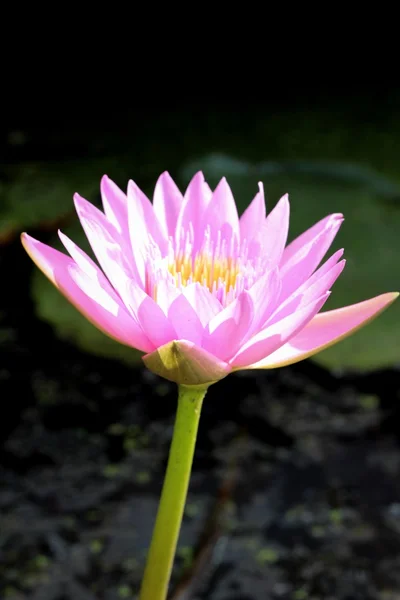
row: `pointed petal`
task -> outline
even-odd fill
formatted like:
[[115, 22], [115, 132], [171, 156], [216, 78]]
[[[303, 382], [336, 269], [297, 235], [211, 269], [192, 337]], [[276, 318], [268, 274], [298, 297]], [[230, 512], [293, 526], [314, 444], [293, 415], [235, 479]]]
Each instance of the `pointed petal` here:
[[115, 227], [119, 234], [125, 238], [125, 243], [129, 242], [128, 229], [128, 220], [127, 197], [125, 193], [105, 174], [102, 178], [100, 187], [104, 212], [109, 222]]
[[160, 250], [163, 256], [167, 253], [168, 247], [168, 242], [167, 238], [148, 198], [131, 179], [128, 184], [128, 214], [129, 228], [133, 252], [135, 253], [136, 244], [146, 242], [146, 246], [149, 235]]
[[171, 304], [168, 313], [168, 317], [176, 333], [177, 339], [184, 339], [193, 343], [197, 346], [201, 347], [203, 338], [203, 334], [204, 328], [197, 314], [185, 296], [181, 293]]
[[307, 281], [306, 285], [310, 285], [314, 283], [318, 279], [324, 275], [329, 271], [330, 271], [333, 266], [336, 265], [343, 255], [345, 249], [340, 249], [328, 258], [321, 267], [319, 267]]
[[222, 178], [214, 192], [203, 217], [203, 230], [209, 228], [211, 241], [215, 247], [219, 234], [222, 240], [226, 241], [228, 253], [230, 249], [231, 240], [239, 241], [239, 220], [235, 201], [231, 190], [225, 178]]
[[153, 205], [154, 211], [163, 229], [164, 233], [167, 237], [174, 236], [179, 212], [183, 202], [183, 198], [182, 194], [168, 172], [164, 172], [159, 178], [156, 184], [153, 199]]
[[182, 234], [185, 235], [190, 229], [190, 224], [193, 227], [195, 239], [194, 240], [195, 250], [203, 243], [204, 231], [200, 229], [203, 219], [204, 214], [212, 196], [211, 189], [205, 181], [204, 176], [202, 172], [197, 172], [190, 182], [184, 196], [184, 200], [179, 213], [176, 228], [176, 242], [179, 244]]
[[329, 293], [325, 293], [322, 297], [271, 326], [266, 328], [257, 334], [246, 343], [229, 363], [235, 368], [245, 368], [249, 365], [261, 360], [276, 350], [299, 332], [314, 316], [321, 308], [328, 298]]
[[274, 269], [264, 274], [248, 291], [252, 299], [254, 307], [254, 318], [253, 323], [249, 332], [252, 336], [256, 333], [263, 327], [267, 320], [276, 308], [278, 300], [280, 295], [281, 285], [279, 270], [276, 266]]
[[67, 267], [74, 262], [64, 254], [37, 240], [24, 232], [21, 235], [21, 242], [25, 250], [36, 265], [53, 284], [58, 287], [54, 272], [57, 266]]
[[125, 289], [121, 292], [124, 303], [136, 320], [140, 325], [147, 336], [156, 347], [161, 346], [177, 338], [176, 332], [160, 306], [149, 296], [148, 296], [133, 279], [125, 281]]
[[207, 288], [198, 283], [194, 283], [184, 288], [183, 293], [197, 314], [203, 327], [207, 326], [211, 319], [224, 309], [219, 301]]
[[374, 319], [394, 302], [400, 294], [393, 292], [380, 295], [369, 300], [339, 309], [318, 314], [309, 323], [305, 328], [287, 343], [264, 359], [251, 365], [247, 368], [253, 369], [274, 368], [289, 365], [305, 359], [344, 339]]
[[308, 304], [313, 300], [318, 298], [327, 291], [331, 289], [333, 285], [344, 269], [346, 261], [343, 260], [338, 263], [333, 265], [329, 270], [326, 270], [326, 263], [317, 271], [302, 285], [279, 306], [268, 322], [269, 326]]
[[241, 216], [239, 221], [240, 231], [240, 240], [242, 244], [245, 240], [249, 243], [259, 229], [261, 224], [265, 222], [266, 212], [265, 201], [263, 184], [259, 181], [259, 191]]
[[105, 274], [114, 288], [118, 292], [125, 278], [130, 278], [141, 279], [137, 270], [137, 266], [134, 260], [129, 261], [128, 257], [133, 255], [115, 228], [106, 218], [104, 214], [93, 205], [77, 194], [74, 194], [74, 201], [77, 213], [84, 231], [88, 239], [94, 253], [99, 263]]
[[181, 293], [181, 292], [174, 284], [167, 280], [163, 279], [163, 280], [157, 282], [156, 287], [156, 295], [155, 299], [157, 303], [162, 309], [165, 315], [168, 316], [168, 312], [170, 307], [173, 302]]
[[300, 251], [302, 247], [307, 246], [314, 240], [333, 222], [339, 222], [339, 227], [343, 219], [343, 215], [340, 213], [335, 213], [324, 218], [319, 221], [292, 241], [285, 249], [281, 263], [281, 267], [288, 262]]
[[285, 250], [280, 266], [282, 281], [282, 288], [281, 299], [284, 300], [298, 288], [301, 284], [307, 280], [317, 267], [327, 251], [338, 231], [343, 220], [342, 215], [332, 215], [328, 218], [323, 220], [323, 227], [318, 223], [319, 227], [315, 230], [318, 232], [316, 236], [306, 236], [307, 240], [307, 244], [301, 244], [298, 250], [288, 257]]
[[72, 258], [78, 265], [82, 271], [86, 273], [91, 279], [97, 279], [103, 287], [108, 286], [110, 289], [110, 293], [116, 298], [118, 298], [114, 290], [110, 285], [104, 274], [90, 257], [83, 251], [67, 236], [59, 230], [58, 233], [60, 239], [66, 249]]
[[143, 360], [148, 369], [157, 374], [171, 381], [184, 385], [210, 385], [218, 381], [228, 375], [232, 368], [228, 364], [190, 342], [183, 340], [173, 341], [144, 356]]
[[286, 243], [288, 234], [290, 210], [288, 195], [286, 193], [279, 201], [274, 208], [268, 215], [264, 224], [261, 230], [262, 234], [262, 242], [263, 254], [268, 257], [272, 266], [278, 265], [281, 259]]
[[254, 315], [254, 306], [249, 292], [242, 292], [237, 299], [232, 302], [212, 319], [206, 328], [204, 333], [202, 346], [209, 352], [223, 360], [227, 360], [235, 354], [239, 348], [252, 323]]
[[50, 280], [66, 297], [88, 320], [105, 334], [121, 343], [146, 352], [152, 351], [154, 347], [135, 320], [129, 315], [105, 278], [98, 269], [91, 277], [88, 270], [83, 271], [71, 258], [23, 233], [21, 239], [25, 249], [36, 264]]

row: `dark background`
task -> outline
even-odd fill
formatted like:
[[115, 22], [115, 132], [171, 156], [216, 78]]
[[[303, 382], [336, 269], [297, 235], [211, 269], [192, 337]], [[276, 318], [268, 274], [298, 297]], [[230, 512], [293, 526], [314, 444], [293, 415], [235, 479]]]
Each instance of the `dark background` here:
[[[399, 288], [399, 226], [400, 89], [393, 85], [331, 86], [280, 87], [265, 94], [233, 95], [230, 102], [221, 102], [200, 72], [198, 78], [199, 94], [160, 84], [158, 94], [124, 89], [124, 82], [105, 75], [98, 83], [99, 95], [87, 93], [91, 86], [63, 84], [70, 101], [60, 100], [60, 92], [25, 79], [24, 92], [10, 95], [2, 117], [0, 147], [0, 264], [2, 279], [0, 302], [0, 395], [2, 402], [0, 465], [0, 598], [10, 600], [114, 600], [134, 597], [139, 585], [165, 467], [175, 409], [175, 387], [145, 371], [134, 353], [109, 343], [58, 297], [22, 250], [18, 234], [24, 230], [50, 244], [55, 244], [59, 226], [82, 244], [70, 198], [75, 190], [98, 204], [98, 184], [104, 171], [123, 187], [131, 177], [150, 194], [159, 173], [168, 169], [183, 187], [193, 169], [202, 168], [212, 181], [226, 173], [242, 211], [255, 193], [257, 179], [263, 179], [270, 208], [286, 190], [292, 197], [294, 233], [312, 224], [320, 216], [343, 209], [348, 218], [346, 248], [348, 276], [337, 290], [337, 306]], [[331, 354], [277, 371], [232, 375], [209, 390], [203, 414], [185, 520], [173, 574], [172, 597], [223, 600], [397, 600], [400, 593], [400, 453], [397, 415], [400, 385], [397, 311], [393, 310]]]

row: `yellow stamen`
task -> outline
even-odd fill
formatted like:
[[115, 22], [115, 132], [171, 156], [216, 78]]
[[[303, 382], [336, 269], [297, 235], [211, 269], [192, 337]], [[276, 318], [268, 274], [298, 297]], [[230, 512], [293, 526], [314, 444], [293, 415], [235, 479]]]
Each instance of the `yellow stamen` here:
[[186, 255], [181, 252], [175, 258], [175, 260], [170, 260], [168, 266], [168, 270], [174, 277], [177, 285], [186, 285], [197, 282], [207, 287], [211, 291], [223, 284], [226, 292], [235, 287], [237, 277], [239, 273], [239, 267], [236, 260], [230, 257], [214, 258], [207, 252], [199, 252], [193, 260], [191, 256]]

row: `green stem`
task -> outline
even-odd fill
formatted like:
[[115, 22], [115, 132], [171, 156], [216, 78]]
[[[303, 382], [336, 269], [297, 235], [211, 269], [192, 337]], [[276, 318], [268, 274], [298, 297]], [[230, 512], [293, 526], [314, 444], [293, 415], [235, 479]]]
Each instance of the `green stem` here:
[[179, 389], [178, 406], [168, 464], [152, 539], [147, 559], [146, 567], [140, 593], [139, 600], [164, 600], [167, 596], [170, 577], [186, 500], [202, 404], [208, 387], [184, 386], [180, 384]]

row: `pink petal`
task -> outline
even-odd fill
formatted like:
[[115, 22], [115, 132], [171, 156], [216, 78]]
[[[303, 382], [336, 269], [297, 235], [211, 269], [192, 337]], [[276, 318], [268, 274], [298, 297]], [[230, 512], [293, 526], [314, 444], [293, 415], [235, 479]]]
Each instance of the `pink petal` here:
[[211, 190], [205, 180], [202, 172], [197, 172], [190, 182], [184, 196], [184, 200], [179, 213], [176, 228], [176, 242], [179, 244], [182, 235], [187, 234], [192, 226], [194, 231], [194, 244], [196, 251], [203, 242], [204, 232], [200, 227], [203, 221], [203, 217], [212, 195]]
[[[286, 254], [287, 248], [284, 252], [280, 267], [282, 282], [282, 286], [281, 299], [284, 300], [298, 288], [315, 270], [326, 253], [338, 231], [343, 220], [342, 215], [332, 215], [328, 218], [323, 220], [323, 226], [321, 225], [316, 229], [317, 235], [313, 237], [306, 235], [307, 243], [301, 244], [296, 253]], [[296, 239], [293, 244], [297, 241]]]
[[170, 307], [174, 300], [182, 293], [173, 283], [168, 280], [163, 279], [157, 282], [156, 287], [156, 295], [155, 299], [157, 303], [162, 309], [165, 315], [167, 316]]
[[256, 362], [267, 356], [284, 344], [293, 336], [297, 334], [313, 317], [321, 308], [329, 296], [329, 291], [320, 298], [271, 326], [264, 329], [248, 341], [244, 345], [230, 362], [231, 365], [236, 368], [244, 368], [248, 365]]
[[215, 249], [218, 237], [226, 242], [229, 254], [231, 241], [239, 242], [239, 219], [235, 202], [232, 192], [225, 178], [222, 178], [214, 192], [206, 210], [204, 214], [202, 223], [204, 232], [209, 227], [211, 241]]
[[[339, 213], [335, 213], [324, 218], [319, 221], [292, 241], [285, 249], [281, 262], [281, 266], [285, 265], [288, 262], [300, 251], [302, 247], [306, 246], [315, 239], [330, 226], [332, 222], [338, 222], [339, 226], [343, 220], [343, 215]], [[331, 241], [332, 241], [337, 231], [336, 229]]]
[[232, 302], [224, 309], [217, 314], [209, 323], [205, 330], [202, 345], [204, 349], [223, 360], [227, 360], [235, 354], [239, 348], [252, 323], [254, 315], [254, 309], [251, 297], [247, 292], [242, 292], [237, 299]]
[[269, 317], [275, 309], [280, 295], [281, 285], [279, 270], [277, 267], [269, 271], [266, 272], [248, 291], [252, 299], [254, 307], [254, 318], [252, 326], [249, 332], [252, 335], [261, 329]]
[[76, 210], [82, 226], [97, 259], [105, 274], [117, 292], [124, 284], [125, 279], [133, 277], [138, 280], [142, 280], [137, 269], [137, 265], [132, 258], [131, 250], [126, 245], [114, 226], [108, 221], [103, 213], [79, 195], [75, 193], [74, 198]]
[[261, 224], [265, 222], [266, 212], [265, 201], [263, 184], [259, 181], [259, 191], [241, 216], [239, 221], [240, 231], [240, 241], [249, 243], [253, 238], [259, 229]]
[[397, 291], [380, 295], [369, 300], [339, 309], [318, 314], [295, 336], [286, 344], [265, 358], [247, 367], [252, 369], [273, 368], [284, 366], [303, 360], [344, 339], [375, 318], [399, 297]]
[[231, 367], [225, 362], [220, 360], [208, 352], [192, 343], [185, 340], [176, 340], [158, 348], [153, 352], [144, 356], [143, 361], [148, 368], [155, 373], [171, 381], [188, 386], [192, 385], [203, 386], [210, 385], [223, 378], [230, 373]]
[[301, 306], [305, 305], [319, 297], [325, 292], [330, 290], [342, 272], [346, 264], [346, 260], [341, 260], [329, 270], [323, 273], [318, 277], [315, 278], [311, 277], [307, 280], [304, 290], [301, 291]]
[[337, 251], [320, 267], [313, 274], [307, 281], [304, 285], [310, 286], [321, 277], [331, 270], [332, 267], [337, 264], [339, 260], [343, 255], [345, 249], [341, 249]]
[[74, 261], [64, 254], [37, 240], [24, 232], [21, 235], [21, 242], [28, 255], [50, 281], [58, 288], [55, 277], [54, 272], [57, 266], [62, 266], [66, 268]]
[[337, 264], [339, 260], [342, 256], [345, 250], [341, 249], [337, 251], [321, 266], [300, 286], [288, 297], [284, 301], [279, 308], [286, 306], [292, 299], [298, 295], [303, 295], [306, 290], [308, 289], [329, 272], [331, 271], [333, 267]]
[[88, 270], [83, 271], [72, 259], [60, 252], [34, 239], [26, 234], [22, 234], [21, 239], [25, 249], [36, 264], [50, 280], [83, 315], [99, 329], [119, 342], [146, 352], [152, 351], [154, 347], [145, 335], [140, 327], [125, 310], [109, 284], [98, 269], [96, 273], [92, 272], [93, 278], [88, 275]]
[[171, 303], [168, 313], [168, 317], [176, 333], [177, 339], [183, 339], [192, 342], [201, 348], [204, 328], [196, 312], [183, 294], [181, 294]]
[[183, 293], [198, 316], [203, 327], [207, 326], [211, 319], [224, 309], [219, 301], [207, 288], [196, 282], [184, 288]]
[[286, 244], [289, 226], [290, 207], [287, 193], [279, 201], [274, 208], [268, 215], [264, 224], [261, 229], [262, 241], [262, 253], [267, 256], [272, 266], [278, 265], [280, 261]]
[[115, 227], [119, 234], [124, 237], [128, 247], [129, 247], [128, 222], [127, 195], [106, 175], [104, 175], [101, 181], [101, 193], [104, 212], [109, 222]]
[[133, 279], [125, 281], [125, 288], [122, 294], [124, 303], [136, 320], [140, 325], [147, 336], [156, 347], [161, 346], [177, 338], [176, 333], [169, 319], [167, 318], [162, 309], [152, 298], [145, 293]]
[[336, 280], [344, 269], [346, 261], [343, 260], [338, 263], [333, 265], [327, 272], [325, 265], [331, 261], [328, 261], [317, 271], [313, 275], [279, 306], [268, 322], [269, 326], [285, 317], [314, 300], [318, 298], [327, 291], [329, 291]]
[[147, 246], [148, 235], [150, 236], [156, 245], [160, 248], [162, 255], [166, 255], [168, 248], [168, 240], [148, 198], [131, 179], [128, 184], [128, 214], [129, 226], [132, 248], [134, 253], [137, 244], [141, 244], [145, 241]]
[[153, 205], [154, 211], [163, 230], [166, 237], [175, 236], [176, 225], [179, 213], [183, 201], [183, 197], [177, 186], [168, 172], [164, 172], [159, 178], [156, 184], [153, 199]]
[[104, 274], [90, 257], [82, 250], [67, 236], [58, 229], [58, 234], [60, 239], [67, 251], [83, 272], [87, 274], [90, 279], [97, 279], [102, 287], [108, 286], [111, 295], [117, 299], [118, 297], [114, 290], [113, 290]]

